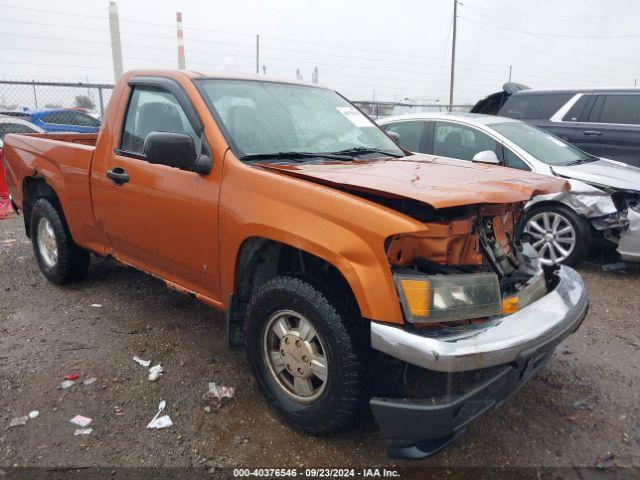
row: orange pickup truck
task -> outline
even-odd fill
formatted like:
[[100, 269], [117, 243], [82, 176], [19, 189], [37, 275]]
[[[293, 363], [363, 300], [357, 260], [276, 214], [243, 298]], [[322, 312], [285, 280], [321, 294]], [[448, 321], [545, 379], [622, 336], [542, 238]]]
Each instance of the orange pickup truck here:
[[170, 286], [226, 311], [229, 344], [246, 349], [255, 377], [268, 403], [293, 425], [311, 434], [332, 434], [347, 428], [370, 406], [393, 457], [418, 458], [432, 454], [455, 439], [476, 416], [504, 400], [539, 371], [561, 340], [578, 328], [589, 305], [581, 277], [567, 266], [540, 266], [530, 245], [519, 243], [515, 229], [525, 203], [534, 195], [548, 194], [568, 188], [562, 180], [484, 164], [413, 154], [404, 150], [342, 96], [328, 88], [256, 77], [236, 77], [172, 71], [136, 71], [125, 74], [113, 91], [100, 134], [56, 134], [6, 135], [5, 140], [6, 172], [13, 208], [21, 213], [41, 271], [52, 282], [63, 284], [80, 280], [89, 268], [90, 254], [112, 258], [163, 279]]

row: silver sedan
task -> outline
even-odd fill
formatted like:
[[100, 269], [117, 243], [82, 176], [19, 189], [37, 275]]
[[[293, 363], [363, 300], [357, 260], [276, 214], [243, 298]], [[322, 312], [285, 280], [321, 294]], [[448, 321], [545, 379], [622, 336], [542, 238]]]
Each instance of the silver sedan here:
[[385, 118], [378, 123], [404, 147], [411, 151], [477, 162], [501, 165], [567, 179], [571, 185], [570, 192], [534, 197], [526, 206], [526, 214], [520, 227], [520, 235], [536, 249], [543, 264], [562, 263], [575, 266], [584, 259], [595, 242], [615, 248], [623, 260], [640, 262], [640, 169], [618, 162], [593, 156], [548, 133], [526, 123], [508, 118], [476, 114], [423, 113]]

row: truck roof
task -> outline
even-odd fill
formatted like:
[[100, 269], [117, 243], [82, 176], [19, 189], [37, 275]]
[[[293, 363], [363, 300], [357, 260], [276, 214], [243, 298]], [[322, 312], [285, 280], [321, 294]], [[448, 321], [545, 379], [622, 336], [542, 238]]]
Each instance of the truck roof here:
[[332, 90], [328, 87], [316, 84], [312, 84], [307, 82], [297, 81], [278, 77], [253, 74], [238, 74], [219, 72], [202, 72], [190, 70], [154, 70], [140, 69], [128, 72], [134, 77], [141, 76], [161, 76], [175, 78], [179, 76], [184, 75], [192, 79], [231, 79], [281, 83]]

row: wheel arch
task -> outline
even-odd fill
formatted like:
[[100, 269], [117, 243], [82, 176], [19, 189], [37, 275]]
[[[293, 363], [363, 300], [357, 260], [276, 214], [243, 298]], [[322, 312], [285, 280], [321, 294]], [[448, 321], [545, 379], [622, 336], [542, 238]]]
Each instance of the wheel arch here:
[[23, 178], [23, 216], [26, 234], [28, 238], [31, 238], [30, 223], [33, 206], [39, 199], [43, 198], [49, 200], [58, 211], [66, 225], [66, 221], [59, 197], [54, 188], [41, 176], [37, 174]]
[[331, 286], [331, 290], [345, 294], [348, 302], [362, 316], [363, 309], [355, 290], [362, 288], [359, 280], [346, 261], [342, 262], [330, 257], [312, 253], [302, 245], [297, 246], [271, 238], [254, 236], [245, 239], [239, 247], [236, 257], [233, 290], [227, 305], [227, 332], [230, 346], [237, 347], [243, 345], [244, 319], [249, 301], [256, 288], [266, 280], [280, 274], [297, 274], [315, 282], [322, 281]]

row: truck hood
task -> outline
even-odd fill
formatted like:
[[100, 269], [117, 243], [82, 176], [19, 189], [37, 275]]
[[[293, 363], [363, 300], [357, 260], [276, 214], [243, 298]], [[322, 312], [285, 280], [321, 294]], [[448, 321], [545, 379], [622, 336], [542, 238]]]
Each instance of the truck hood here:
[[640, 191], [640, 168], [611, 160], [605, 159], [600, 160], [583, 164], [571, 166], [556, 166], [552, 167], [553, 172], [561, 176], [582, 181], [586, 183], [627, 190]]
[[530, 173], [508, 168], [426, 155], [416, 154], [404, 158], [388, 160], [359, 160], [348, 162], [340, 162], [306, 163], [297, 165], [283, 164], [260, 164], [261, 167], [319, 183], [343, 189], [377, 194], [381, 196], [407, 198], [423, 202], [437, 209], [465, 205], [487, 203], [510, 203], [528, 201], [534, 196], [568, 191], [569, 187], [568, 182], [557, 178]]

